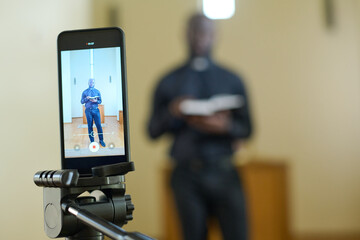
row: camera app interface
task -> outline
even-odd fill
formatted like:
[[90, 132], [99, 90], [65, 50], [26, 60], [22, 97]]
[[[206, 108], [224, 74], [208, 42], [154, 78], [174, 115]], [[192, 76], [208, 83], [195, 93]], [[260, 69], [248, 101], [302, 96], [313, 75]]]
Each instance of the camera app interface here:
[[63, 122], [65, 158], [88, 157], [94, 157], [125, 154], [124, 143], [123, 112], [123, 104], [121, 70], [121, 62], [120, 47], [110, 47], [108, 48], [102, 48], [61, 51], [62, 93]]

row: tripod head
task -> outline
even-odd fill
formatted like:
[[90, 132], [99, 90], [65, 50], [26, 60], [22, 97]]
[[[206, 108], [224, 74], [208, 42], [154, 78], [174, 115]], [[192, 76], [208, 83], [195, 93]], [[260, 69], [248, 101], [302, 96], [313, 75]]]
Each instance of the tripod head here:
[[[117, 164], [101, 166], [92, 168], [92, 176], [86, 177], [81, 177], [76, 169], [71, 169], [51, 171], [39, 171], [34, 176], [34, 181], [37, 186], [44, 187], [44, 201], [43, 205], [44, 213], [44, 226], [47, 236], [54, 238], [66, 237], [66, 239], [81, 239], [102, 240], [104, 234], [113, 239], [125, 240], [138, 239], [152, 239], [137, 232], [129, 233], [121, 228], [124, 224], [133, 219], [132, 213], [134, 209], [130, 195], [125, 195], [125, 174], [134, 170], [133, 162], [126, 162]], [[90, 193], [90, 196], [82, 196], [86, 192]]]

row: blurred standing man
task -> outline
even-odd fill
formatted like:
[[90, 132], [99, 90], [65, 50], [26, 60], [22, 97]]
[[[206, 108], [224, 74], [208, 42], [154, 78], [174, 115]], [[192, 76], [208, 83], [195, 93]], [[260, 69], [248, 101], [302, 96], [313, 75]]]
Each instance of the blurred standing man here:
[[90, 142], [94, 142], [94, 137], [95, 135], [93, 129], [93, 123], [95, 122], [99, 137], [99, 142], [102, 147], [103, 147], [107, 146], [103, 140], [103, 132], [101, 124], [100, 112], [98, 106], [102, 101], [100, 91], [94, 88], [95, 84], [95, 79], [91, 78], [90, 78], [88, 82], [89, 88], [83, 91], [81, 99], [81, 104], [85, 104], [85, 113], [87, 121], [88, 127], [88, 132], [90, 140]]
[[[165, 133], [173, 134], [174, 140], [171, 150], [171, 156], [174, 160], [175, 167], [171, 177], [171, 183], [183, 229], [183, 235], [185, 240], [205, 240], [207, 233], [206, 221], [209, 216], [215, 216], [219, 221], [225, 240], [247, 240], [247, 232], [245, 206], [243, 193], [237, 172], [232, 162], [232, 156], [235, 150], [235, 141], [249, 137], [252, 131], [246, 96], [246, 92], [243, 84], [239, 77], [213, 62], [211, 55], [215, 32], [213, 21], [198, 13], [190, 18], [187, 30], [187, 37], [190, 54], [188, 61], [182, 66], [172, 71], [161, 80], [155, 91], [152, 115], [148, 127], [149, 134], [154, 139]], [[244, 106], [235, 110], [218, 112], [210, 116], [186, 116], [182, 114], [179, 107], [182, 101], [187, 98], [200, 99], [207, 99], [216, 94], [229, 94], [242, 95], [244, 99]]]

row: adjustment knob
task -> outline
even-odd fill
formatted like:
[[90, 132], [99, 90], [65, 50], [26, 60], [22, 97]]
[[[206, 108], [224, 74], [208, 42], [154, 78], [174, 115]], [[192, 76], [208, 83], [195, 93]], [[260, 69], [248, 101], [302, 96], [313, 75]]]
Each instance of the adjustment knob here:
[[135, 208], [131, 201], [131, 196], [129, 195], [125, 195], [126, 209], [126, 218], [125, 223], [126, 223], [131, 220], [133, 219], [133, 218], [132, 214]]

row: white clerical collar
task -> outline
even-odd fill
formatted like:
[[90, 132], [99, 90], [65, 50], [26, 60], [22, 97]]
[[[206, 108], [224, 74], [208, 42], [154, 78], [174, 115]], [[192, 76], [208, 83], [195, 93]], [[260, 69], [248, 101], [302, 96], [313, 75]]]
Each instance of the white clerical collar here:
[[204, 71], [208, 69], [210, 65], [209, 59], [205, 57], [194, 57], [191, 61], [190, 65], [193, 70], [201, 72], [202, 71]]

